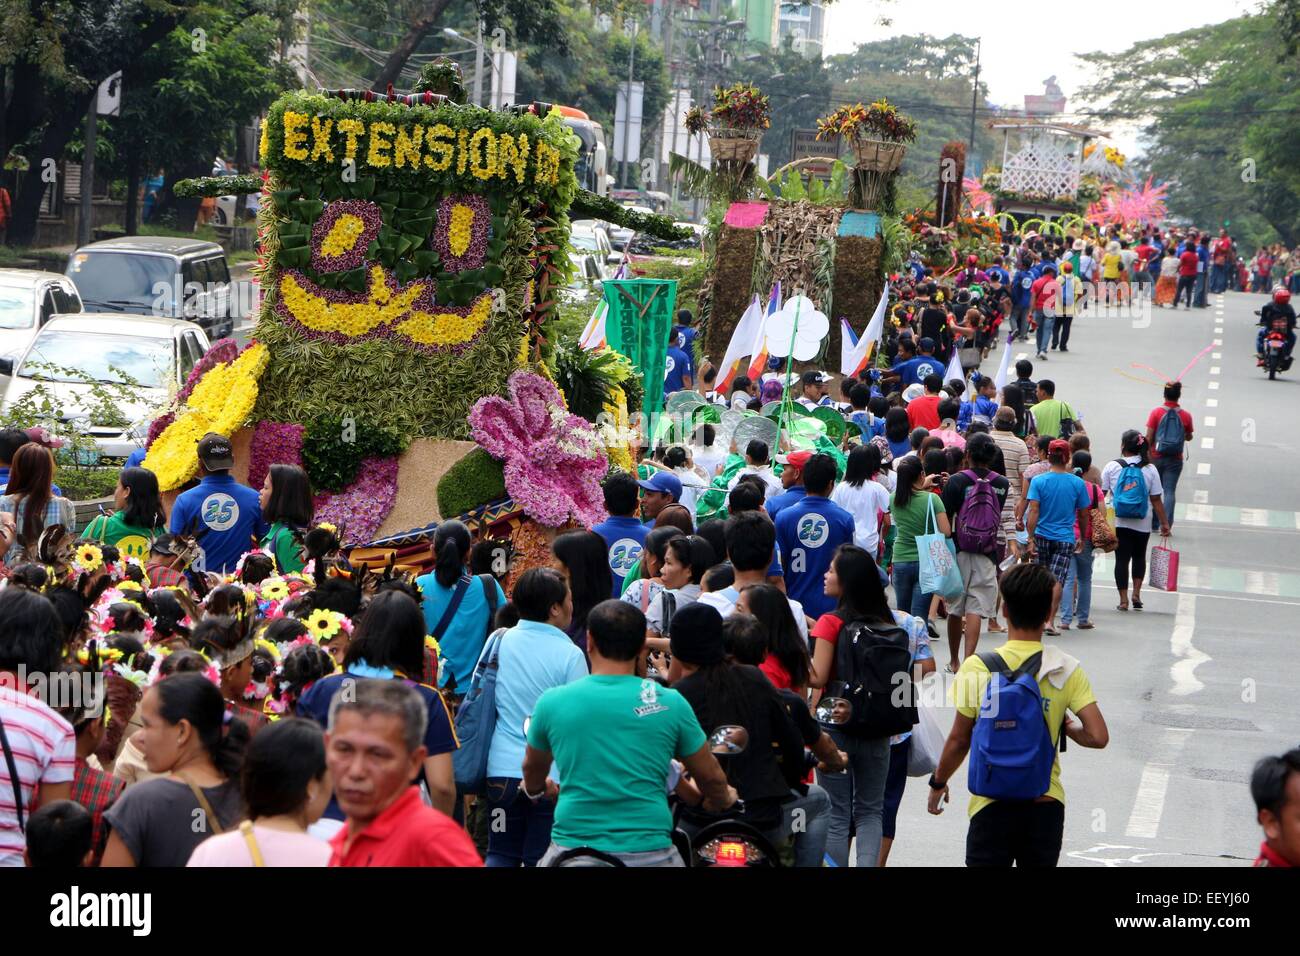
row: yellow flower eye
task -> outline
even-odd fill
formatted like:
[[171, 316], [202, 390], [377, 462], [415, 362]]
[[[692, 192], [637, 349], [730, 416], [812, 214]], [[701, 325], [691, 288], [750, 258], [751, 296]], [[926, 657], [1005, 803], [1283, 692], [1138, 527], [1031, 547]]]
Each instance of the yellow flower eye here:
[[326, 255], [332, 257], [338, 257], [351, 250], [365, 230], [365, 225], [362, 219], [354, 214], [349, 213], [340, 215], [322, 242], [321, 251]]

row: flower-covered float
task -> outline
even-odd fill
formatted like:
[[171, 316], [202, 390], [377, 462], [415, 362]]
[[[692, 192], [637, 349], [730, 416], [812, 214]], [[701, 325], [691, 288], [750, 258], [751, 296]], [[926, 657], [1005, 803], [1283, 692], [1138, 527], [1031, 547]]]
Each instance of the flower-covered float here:
[[[567, 266], [568, 216], [578, 190], [573, 170], [578, 142], [547, 103], [495, 111], [468, 106], [433, 83], [410, 95], [350, 91], [288, 92], [272, 106], [264, 125], [256, 275], [263, 295], [252, 342], [240, 350], [230, 339], [215, 344], [150, 433], [145, 466], [156, 472], [169, 498], [197, 475], [196, 441], [209, 430], [231, 436], [236, 455], [235, 478], [257, 487], [274, 463], [303, 465], [316, 491], [316, 518], [338, 524], [347, 546], [390, 545], [427, 556], [428, 530], [444, 517], [467, 517], [483, 531], [515, 530], [529, 517], [548, 528], [602, 520], [599, 483], [613, 458], [631, 464], [624, 431], [572, 415], [554, 381], [555, 343], [545, 334]], [[597, 409], [616, 422], [627, 418], [626, 364], [600, 388]], [[199, 179], [182, 187], [193, 195], [230, 187]]]

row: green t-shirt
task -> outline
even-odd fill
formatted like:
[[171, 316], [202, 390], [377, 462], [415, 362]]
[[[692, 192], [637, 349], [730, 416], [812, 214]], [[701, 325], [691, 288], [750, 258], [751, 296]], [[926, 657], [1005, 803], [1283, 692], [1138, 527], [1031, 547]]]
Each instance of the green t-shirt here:
[[129, 524], [125, 520], [122, 512], [116, 512], [110, 515], [100, 515], [94, 518], [81, 537], [97, 543], [115, 546], [125, 556], [136, 558], [143, 562], [147, 561], [152, 541], [163, 532], [162, 528], [146, 528]]
[[294, 573], [302, 571], [305, 565], [301, 558], [300, 548], [294, 537], [293, 529], [283, 522], [277, 521], [271, 527], [263, 541], [263, 547], [272, 550], [280, 574]]
[[1077, 415], [1069, 405], [1063, 401], [1054, 398], [1034, 403], [1033, 412], [1038, 434], [1055, 438], [1060, 436], [1062, 420], [1068, 418], [1077, 422]]
[[707, 739], [685, 697], [652, 681], [634, 676], [594, 675], [544, 692], [533, 709], [528, 732], [528, 745], [552, 753], [561, 785], [552, 831], [553, 842], [564, 847], [588, 846], [609, 853], [647, 852], [671, 847], [672, 821], [666, 791], [670, 759], [687, 757], [697, 752]]
[[914, 562], [920, 560], [915, 540], [917, 536], [926, 533], [927, 517], [928, 513], [927, 500], [933, 500], [933, 511], [936, 517], [930, 528], [931, 533], [937, 533], [937, 516], [945, 512], [941, 498], [929, 492], [914, 492], [905, 506], [898, 506], [896, 496], [891, 505], [892, 522], [897, 531], [893, 549], [892, 559], [895, 563]]

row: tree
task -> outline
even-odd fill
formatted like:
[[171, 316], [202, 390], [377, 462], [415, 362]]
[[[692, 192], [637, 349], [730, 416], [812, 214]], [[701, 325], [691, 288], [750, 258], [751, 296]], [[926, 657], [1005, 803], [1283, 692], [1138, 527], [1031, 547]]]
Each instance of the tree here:
[[1149, 122], [1144, 131], [1151, 144], [1142, 163], [1147, 172], [1170, 183], [1170, 213], [1208, 228], [1231, 220], [1233, 233], [1253, 244], [1281, 239], [1291, 246], [1300, 240], [1300, 130], [1294, 120], [1300, 107], [1297, 65], [1277, 27], [1278, 10], [1267, 8], [1264, 12], [1137, 43], [1120, 54], [1093, 53], [1084, 58], [1095, 66], [1099, 79], [1080, 94], [1098, 105], [1099, 116], [1136, 116]]
[[11, 89], [0, 124], [0, 157], [15, 151], [27, 156], [32, 170], [18, 180], [6, 240], [9, 245], [27, 245], [33, 242], [41, 199], [47, 185], [40, 174], [50, 161], [62, 159], [66, 146], [83, 120], [98, 83], [133, 62], [174, 29], [186, 13], [199, 7], [199, 0], [0, 0], [0, 80]]

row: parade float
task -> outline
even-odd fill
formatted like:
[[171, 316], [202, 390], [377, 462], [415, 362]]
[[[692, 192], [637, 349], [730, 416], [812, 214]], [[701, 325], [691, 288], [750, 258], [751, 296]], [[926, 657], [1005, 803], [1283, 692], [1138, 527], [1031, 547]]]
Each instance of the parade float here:
[[[437, 63], [411, 95], [348, 90], [285, 93], [270, 109], [262, 129], [257, 278], [263, 295], [252, 342], [241, 350], [229, 339], [215, 345], [150, 432], [145, 463], [170, 498], [198, 475], [195, 442], [209, 430], [230, 436], [236, 451], [236, 478], [258, 488], [271, 464], [304, 466], [316, 491], [316, 518], [337, 524], [348, 547], [373, 546], [366, 558], [392, 551], [416, 563], [427, 559], [429, 531], [442, 519], [460, 516], [481, 534], [508, 538], [532, 523], [550, 533], [569, 524], [589, 525], [604, 518], [599, 483], [613, 461], [630, 464], [627, 399], [638, 371], [618, 356], [576, 372], [604, 415], [599, 424], [572, 412], [555, 380], [554, 364], [565, 361], [551, 335], [558, 291], [567, 278], [569, 215], [599, 205], [598, 197], [580, 196], [574, 173], [577, 142], [548, 103], [490, 111], [465, 104], [457, 72]], [[230, 180], [197, 181], [182, 186], [191, 196], [229, 192]], [[656, 218], [637, 225], [674, 234], [672, 226]]]

